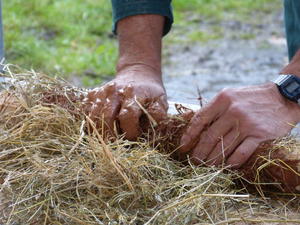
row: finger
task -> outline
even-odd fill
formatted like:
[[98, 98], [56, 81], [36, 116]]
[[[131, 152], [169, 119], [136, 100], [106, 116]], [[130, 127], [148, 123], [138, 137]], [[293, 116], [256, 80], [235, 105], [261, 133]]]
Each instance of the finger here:
[[88, 97], [91, 106], [90, 109], [89, 114], [88, 114], [92, 121], [94, 121], [97, 129], [102, 129], [102, 134], [106, 136], [109, 135], [113, 135], [114, 131], [114, 122], [118, 113], [120, 106], [120, 102], [119, 97], [116, 93], [115, 84], [111, 83], [100, 89], [97, 93], [93, 92]]
[[84, 107], [84, 112], [86, 115], [90, 115], [91, 112], [94, 108], [95, 110], [96, 105], [98, 105], [100, 101], [103, 101], [106, 97], [106, 93], [105, 95], [104, 88], [102, 87], [100, 88], [98, 88], [94, 89], [87, 94], [86, 98], [83, 99]]
[[201, 133], [206, 127], [208, 125], [218, 118], [221, 114], [225, 112], [229, 105], [228, 101], [222, 101], [217, 97], [209, 104], [200, 110], [195, 114], [191, 120], [191, 121], [188, 126], [188, 128], [183, 135], [181, 139], [181, 146], [180, 150], [182, 153], [187, 152], [191, 149], [197, 144], [197, 140], [199, 140], [199, 135], [200, 137]]
[[121, 130], [125, 133], [125, 137], [129, 140], [134, 140], [140, 135], [141, 131], [139, 124], [140, 122], [140, 118], [142, 114], [142, 110], [139, 104], [142, 106], [144, 105], [145, 101], [144, 99], [136, 99], [136, 96], [134, 96], [134, 91], [132, 85], [129, 84], [129, 85], [122, 90], [123, 102], [123, 104], [119, 113], [118, 118]]
[[98, 122], [102, 119], [103, 115], [103, 112], [104, 104], [106, 97], [107, 96], [103, 94], [105, 93], [100, 93], [96, 96], [98, 97], [93, 98], [92, 100], [88, 102], [88, 107], [86, 108], [86, 112], [87, 114], [90, 118], [95, 124], [101, 124]]
[[213, 165], [217, 166], [220, 165], [225, 162], [226, 159], [242, 141], [242, 138], [238, 129], [234, 128], [220, 140], [218, 144], [216, 145], [214, 149], [209, 155], [206, 160], [207, 164], [209, 165]]
[[239, 168], [247, 162], [248, 160], [256, 150], [260, 143], [260, 142], [258, 139], [250, 137], [248, 137], [242, 142], [234, 152], [228, 159], [226, 162], [226, 165], [230, 165], [232, 169], [233, 168], [235, 169]]
[[87, 120], [87, 130], [88, 134], [90, 134], [94, 132], [94, 126], [98, 131], [99, 127], [99, 124], [98, 126], [97, 121], [99, 121], [97, 111], [101, 111], [100, 110], [101, 107], [95, 103], [93, 103], [91, 102], [86, 105], [84, 109], [85, 111], [86, 117], [90, 118], [88, 119]]
[[154, 120], [157, 124], [158, 123], [166, 119], [167, 118], [167, 114], [168, 106], [166, 102], [165, 103], [163, 99], [159, 99], [158, 101], [152, 103], [147, 107], [147, 111]]
[[103, 99], [102, 105], [103, 107], [102, 111], [105, 127], [104, 125], [105, 131], [108, 131], [110, 135], [113, 135], [114, 131], [114, 123], [119, 112], [120, 108], [120, 98], [116, 89], [116, 84], [114, 83], [108, 83], [105, 87], [105, 93], [106, 97], [107, 98]]
[[126, 139], [130, 140], [134, 140], [140, 135], [141, 131], [139, 124], [139, 121], [142, 114], [142, 111], [138, 105], [134, 100], [135, 99], [131, 99], [127, 101], [126, 101], [121, 108], [118, 118], [120, 125], [121, 130], [125, 133], [125, 135]]
[[196, 146], [192, 151], [192, 152], [191, 156], [197, 161], [202, 162], [206, 161], [207, 158], [214, 149], [216, 145], [220, 142], [220, 138], [225, 136], [233, 127], [234, 124], [233, 124], [232, 120], [228, 119], [222, 119], [220, 118], [215, 122], [202, 133]]
[[115, 94], [116, 92], [116, 83], [114, 82], [109, 82], [103, 86], [95, 88], [88, 92], [87, 96], [85, 100], [86, 101], [95, 102], [98, 98], [103, 99], [105, 97], [111, 96]]
[[101, 86], [103, 87], [99, 87], [95, 88], [88, 92], [87, 99], [89, 101], [93, 101], [93, 102], [98, 98], [99, 98], [103, 95], [104, 95], [106, 91], [105, 92], [105, 87], [107, 86]]
[[109, 97], [109, 92], [110, 94], [114, 88], [115, 90], [115, 84], [113, 83], [111, 84], [100, 88], [96, 88], [89, 92], [86, 99], [83, 100], [87, 103], [87, 105], [86, 112], [93, 121], [96, 122], [97, 119], [100, 119], [103, 113], [104, 103], [105, 105], [107, 97]]
[[116, 133], [114, 128], [114, 124], [119, 113], [120, 107], [120, 102], [118, 98], [114, 97], [115, 98], [110, 98], [106, 99], [111, 101], [109, 103], [106, 101], [102, 110], [102, 114], [103, 116], [102, 121], [104, 125], [103, 127], [104, 129], [104, 135], [107, 136], [107, 135], [111, 136], [115, 136], [114, 134]]

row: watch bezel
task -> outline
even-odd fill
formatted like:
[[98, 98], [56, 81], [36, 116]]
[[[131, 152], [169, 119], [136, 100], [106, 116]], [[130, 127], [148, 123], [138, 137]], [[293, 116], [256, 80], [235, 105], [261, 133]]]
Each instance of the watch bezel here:
[[[281, 94], [288, 99], [300, 105], [300, 78], [294, 75], [290, 74], [285, 74], [287, 75], [280, 75], [274, 82], [277, 86]], [[294, 90], [293, 91], [289, 91], [288, 88], [292, 85], [296, 83], [298, 86], [297, 88], [293, 87]]]

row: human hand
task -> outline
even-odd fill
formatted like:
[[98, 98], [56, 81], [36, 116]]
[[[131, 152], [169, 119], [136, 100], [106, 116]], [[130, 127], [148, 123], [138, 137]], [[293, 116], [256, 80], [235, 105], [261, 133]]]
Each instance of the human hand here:
[[294, 126], [300, 119], [300, 108], [297, 104], [283, 98], [279, 92], [275, 84], [269, 83], [270, 84], [234, 89], [225, 89], [219, 94], [207, 105], [198, 111], [192, 119], [186, 131], [181, 139], [181, 153], [190, 155], [192, 161], [196, 164], [204, 163], [208, 165], [229, 165], [233, 168], [239, 168], [248, 160], [262, 142], [279, 138], [288, 134]]
[[147, 110], [147, 115], [158, 122], [166, 116], [168, 105], [165, 90], [162, 83], [161, 72], [161, 50], [164, 22], [165, 18], [160, 15], [136, 15], [127, 17], [120, 20], [117, 24], [117, 29], [119, 45], [119, 56], [116, 69], [117, 73], [116, 78], [102, 87], [94, 90], [89, 93], [86, 100], [87, 104], [86, 110], [87, 114], [96, 124], [98, 129], [103, 127], [104, 135], [109, 134], [110, 136], [114, 134], [114, 121], [118, 122], [119, 127], [127, 139], [132, 140], [136, 138], [141, 133], [140, 124], [140, 119], [143, 113], [143, 108]]
[[143, 113], [143, 109], [139, 106], [143, 106], [154, 120], [158, 122], [166, 117], [168, 107], [166, 93], [161, 78], [155, 74], [150, 70], [145, 68], [133, 67], [116, 76], [116, 78], [102, 87], [94, 89], [90, 92], [85, 100], [86, 104], [86, 111], [91, 120], [95, 122], [98, 128], [101, 128], [103, 123], [104, 133], [105, 135], [114, 136], [114, 122], [117, 121], [122, 133], [125, 133], [125, 137], [130, 140], [136, 139], [141, 134], [140, 119]]
[[114, 134], [114, 121], [118, 122], [119, 127], [127, 139], [132, 140], [136, 138], [141, 133], [140, 124], [140, 118], [143, 113], [142, 108], [147, 110], [147, 115], [151, 117], [158, 122], [166, 116], [168, 105], [165, 90], [162, 83], [161, 72], [161, 50], [164, 22], [165, 18], [160, 15], [136, 15], [123, 18], [117, 24], [117, 29], [119, 45], [119, 56], [116, 69], [117, 73], [116, 78], [104, 86], [89, 93], [86, 100], [87, 104], [86, 111], [88, 115], [96, 124], [98, 129], [103, 127], [104, 135], [109, 134], [110, 136]]

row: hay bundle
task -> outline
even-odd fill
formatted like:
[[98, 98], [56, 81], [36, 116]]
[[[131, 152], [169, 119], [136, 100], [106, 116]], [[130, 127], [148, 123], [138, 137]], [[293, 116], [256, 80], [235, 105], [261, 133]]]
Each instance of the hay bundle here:
[[[11, 79], [6, 91], [2, 92], [0, 100], [0, 183], [0, 223], [13, 224], [193, 224], [198, 223], [211, 224], [275, 222], [300, 223], [299, 210], [299, 200], [296, 195], [288, 197], [268, 192], [268, 197], [260, 197], [254, 193], [250, 195], [244, 187], [232, 181], [242, 179], [239, 173], [229, 172], [224, 168], [195, 167], [191, 165], [184, 165], [169, 158], [169, 150], [165, 153], [159, 150], [166, 148], [177, 148], [174, 137], [182, 132], [182, 128], [174, 131], [166, 126], [159, 128], [164, 132], [174, 132], [168, 138], [158, 135], [154, 137], [150, 132], [136, 142], [130, 142], [119, 138], [113, 142], [105, 143], [102, 136], [96, 130], [92, 133], [85, 132], [86, 120], [82, 110], [81, 100], [86, 91], [70, 87], [55, 79], [31, 72], [6, 67], [8, 75]], [[178, 127], [183, 117], [173, 117], [170, 121]], [[163, 139], [168, 145], [159, 145]]]

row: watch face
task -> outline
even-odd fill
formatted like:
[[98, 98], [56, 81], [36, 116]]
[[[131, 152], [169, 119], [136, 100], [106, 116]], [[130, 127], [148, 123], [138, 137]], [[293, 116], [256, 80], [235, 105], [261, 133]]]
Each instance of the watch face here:
[[[300, 84], [298, 84], [298, 83], [294, 81], [285, 86], [285, 88], [288, 93], [293, 94], [299, 87], [300, 89]], [[299, 92], [298, 90], [297, 92]], [[297, 94], [296, 92], [295, 94]]]
[[279, 76], [275, 82], [276, 83], [281, 94], [286, 98], [290, 100], [299, 104], [300, 106], [300, 77], [298, 77], [294, 75], [289, 74], [287, 75], [283, 75]]

